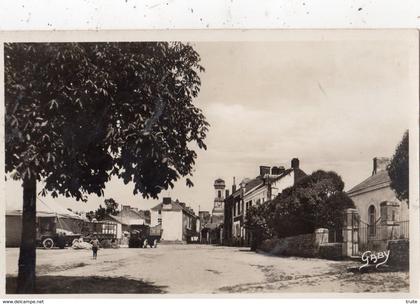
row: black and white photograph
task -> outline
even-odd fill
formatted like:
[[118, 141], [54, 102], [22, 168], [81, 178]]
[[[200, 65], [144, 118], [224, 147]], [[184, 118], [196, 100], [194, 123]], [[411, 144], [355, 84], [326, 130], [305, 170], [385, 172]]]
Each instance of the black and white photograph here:
[[34, 39], [3, 40], [4, 138], [4, 195], [5, 291], [7, 295], [25, 294], [60, 295], [88, 294], [149, 295], [222, 295], [251, 296], [259, 295], [324, 294], [399, 295], [418, 290], [409, 284], [414, 274], [410, 265], [410, 242], [418, 242], [418, 231], [410, 231], [412, 212], [418, 212], [418, 188], [413, 195], [409, 186], [411, 170], [418, 170], [418, 151], [412, 152], [418, 145], [418, 32], [414, 30], [368, 30], [260, 31], [256, 30], [209, 34], [188, 32], [178, 36], [169, 34], [107, 35], [53, 35], [46, 39], [40, 34]]

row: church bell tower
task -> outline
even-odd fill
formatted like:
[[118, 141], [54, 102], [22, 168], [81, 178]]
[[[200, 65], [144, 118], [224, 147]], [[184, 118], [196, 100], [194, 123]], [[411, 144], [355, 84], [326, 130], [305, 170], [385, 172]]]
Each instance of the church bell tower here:
[[224, 213], [224, 209], [225, 189], [226, 185], [224, 180], [219, 178], [215, 180], [214, 185], [215, 194], [214, 203], [214, 207], [212, 213], [212, 222], [215, 223], [223, 223]]

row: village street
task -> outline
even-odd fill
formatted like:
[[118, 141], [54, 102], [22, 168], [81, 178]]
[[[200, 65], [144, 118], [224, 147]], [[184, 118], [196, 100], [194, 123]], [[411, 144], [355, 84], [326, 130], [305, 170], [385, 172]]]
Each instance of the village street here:
[[[277, 257], [251, 252], [246, 248], [227, 247], [204, 245], [161, 245], [154, 249], [134, 249], [124, 248], [99, 250], [98, 260], [91, 260], [91, 251], [69, 249], [37, 250], [38, 291], [50, 293], [174, 293], [178, 294], [187, 293], [205, 294], [214, 293], [248, 293], [271, 292], [285, 293], [320, 292], [408, 292], [409, 277], [407, 272], [399, 272], [355, 274], [346, 271], [347, 267], [358, 264], [353, 261], [333, 261], [292, 257]], [[13, 294], [16, 282], [18, 253], [18, 248], [7, 248], [7, 292]]]

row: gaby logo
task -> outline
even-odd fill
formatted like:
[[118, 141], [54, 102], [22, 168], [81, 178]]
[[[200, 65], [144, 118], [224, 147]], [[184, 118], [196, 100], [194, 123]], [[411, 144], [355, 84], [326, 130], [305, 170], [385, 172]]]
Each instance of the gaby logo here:
[[[371, 264], [376, 264], [376, 268], [386, 263], [388, 260], [390, 254], [390, 250], [386, 250], [388, 251], [383, 251], [375, 253], [371, 251], [365, 251], [362, 255], [361, 259], [366, 263], [360, 267], [359, 266], [359, 270]], [[382, 261], [378, 263], [379, 260], [384, 260]]]

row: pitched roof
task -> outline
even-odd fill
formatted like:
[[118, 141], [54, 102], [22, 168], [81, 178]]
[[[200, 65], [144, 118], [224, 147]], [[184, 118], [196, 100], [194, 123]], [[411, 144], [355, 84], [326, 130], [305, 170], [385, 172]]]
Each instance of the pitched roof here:
[[260, 176], [255, 177], [257, 178], [252, 179], [245, 184], [245, 192], [247, 192], [258, 186], [262, 185], [264, 183], [264, 179]]
[[[63, 207], [60, 203], [60, 199], [55, 199], [53, 203], [43, 199], [37, 197], [36, 202], [36, 217], [55, 217], [64, 218], [83, 219], [81, 216]], [[6, 201], [6, 215], [22, 215], [22, 210], [21, 205], [17, 208], [13, 208], [8, 206]]]
[[307, 175], [304, 171], [299, 168], [295, 168], [294, 170], [293, 168], [294, 174], [294, 182], [296, 183], [302, 179], [303, 178], [307, 176]]
[[366, 192], [370, 191], [389, 186], [390, 182], [390, 179], [387, 171], [383, 170], [371, 176], [355, 186], [346, 193], [350, 196], [355, 195]]
[[[177, 203], [173, 201], [171, 202], [172, 208], [169, 210], [174, 211], [179, 211], [183, 210], [182, 206]], [[152, 208], [150, 209], [154, 211], [162, 210], [163, 208], [163, 203], [159, 203], [159, 204]]]
[[[174, 211], [183, 211], [193, 216], [196, 216], [194, 212], [191, 208], [182, 206], [180, 203], [171, 200], [171, 202], [172, 208], [169, 210]], [[155, 206], [156, 207], [151, 208], [151, 210], [156, 211], [162, 210], [163, 208], [163, 202]]]
[[[279, 175], [274, 176], [272, 175], [268, 175], [268, 177], [257, 176], [257, 177], [249, 181], [245, 186], [245, 193], [253, 189], [257, 190], [263, 186], [265, 185], [264, 180], [268, 180], [271, 183], [283, 178], [284, 177], [288, 175], [295, 170], [295, 175], [297, 173], [300, 175], [299, 180], [302, 176], [306, 176], [306, 175], [301, 169], [288, 169], [284, 171]], [[298, 170], [300, 171], [296, 172]]]
[[124, 225], [130, 226], [131, 225], [144, 225], [145, 223], [145, 219], [138, 217], [140, 218], [136, 218], [122, 217], [118, 215], [114, 216], [115, 215], [108, 214], [107, 217], [111, 219]]

